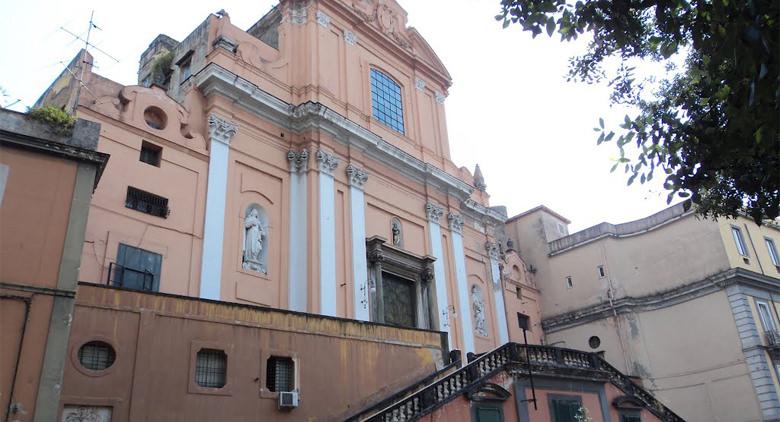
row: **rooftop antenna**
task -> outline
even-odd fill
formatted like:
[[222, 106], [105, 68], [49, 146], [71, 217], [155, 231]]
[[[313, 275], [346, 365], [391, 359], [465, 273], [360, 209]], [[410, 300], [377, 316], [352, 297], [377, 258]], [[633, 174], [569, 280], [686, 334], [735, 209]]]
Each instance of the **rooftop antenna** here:
[[91, 12], [86, 39], [84, 39], [63, 27], [60, 27], [60, 29], [73, 37], [77, 40], [84, 42], [84, 47], [81, 53], [80, 68], [80, 73], [78, 77], [66, 66], [66, 69], [72, 74], [79, 84], [77, 88], [75, 99], [72, 112], [75, 113], [79, 103], [80, 99], [81, 88], [84, 87], [87, 91], [91, 93], [85, 85], [83, 81], [86, 68], [87, 65], [93, 65], [93, 63], [88, 63], [86, 55], [90, 48], [101, 53], [115, 62], [119, 63], [119, 60], [99, 48], [90, 42], [91, 33], [93, 28], [101, 31], [103, 30], [94, 23], [94, 10]]

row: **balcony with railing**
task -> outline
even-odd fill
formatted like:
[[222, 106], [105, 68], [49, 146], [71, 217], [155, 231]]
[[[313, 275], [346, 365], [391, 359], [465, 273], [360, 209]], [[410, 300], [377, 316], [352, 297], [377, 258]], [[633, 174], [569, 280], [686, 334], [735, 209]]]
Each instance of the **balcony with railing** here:
[[775, 329], [770, 330], [765, 330], [765, 343], [768, 348], [780, 351], [780, 331]]
[[558, 374], [602, 380], [611, 383], [626, 394], [641, 403], [652, 413], [664, 422], [684, 422], [682, 418], [666, 407], [651, 394], [612, 366], [597, 354], [568, 349], [544, 346], [508, 343], [500, 347], [482, 355], [460, 369], [438, 379], [410, 394], [397, 395], [348, 419], [346, 421], [377, 422], [400, 422], [416, 420], [455, 399], [477, 388], [481, 384], [501, 371], [507, 370], [519, 376], [525, 376], [530, 371], [538, 375]]

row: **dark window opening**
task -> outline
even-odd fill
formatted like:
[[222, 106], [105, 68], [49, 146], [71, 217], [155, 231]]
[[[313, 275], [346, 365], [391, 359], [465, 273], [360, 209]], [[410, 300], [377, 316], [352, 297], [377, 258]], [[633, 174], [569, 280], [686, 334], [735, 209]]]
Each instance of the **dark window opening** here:
[[550, 404], [551, 422], [578, 422], [578, 416], [581, 412], [582, 404], [581, 399], [577, 397], [554, 397], [550, 399]]
[[522, 299], [522, 288], [520, 287], [516, 287], [516, 295], [517, 299]]
[[600, 265], [596, 268], [598, 268], [599, 277], [602, 278], [606, 276], [604, 266], [602, 265]]
[[163, 110], [155, 106], [151, 106], [146, 108], [144, 112], [144, 119], [148, 126], [154, 129], [161, 130], [165, 129], [167, 122], [167, 116]]
[[503, 418], [502, 409], [496, 406], [490, 406], [480, 405], [475, 408], [474, 413], [474, 422], [503, 422]]
[[91, 341], [81, 346], [78, 352], [78, 359], [82, 366], [90, 370], [98, 371], [107, 369], [112, 366], [115, 360], [115, 351], [109, 344], [101, 341]]
[[162, 152], [162, 147], [148, 142], [143, 140], [140, 154], [139, 161], [158, 167], [160, 167], [161, 158]]
[[159, 217], [166, 218], [170, 213], [168, 206], [168, 199], [130, 186], [128, 186], [125, 207]]
[[416, 327], [416, 289], [413, 282], [383, 271], [382, 277], [383, 283], [384, 309], [385, 313], [384, 318], [384, 322], [388, 324], [406, 327]]
[[530, 318], [529, 316], [519, 312], [517, 312], [518, 325], [520, 329], [526, 330], [526, 331], [530, 329]]
[[573, 281], [571, 276], [567, 276], [566, 279], [566, 287], [570, 289], [573, 288]]
[[620, 416], [619, 422], [641, 422], [641, 417], [639, 413], [637, 412], [634, 412], [630, 413], [621, 413]]
[[159, 291], [162, 255], [123, 244], [119, 244], [117, 255], [116, 262], [110, 264], [109, 271], [108, 284], [131, 289], [150, 291]]
[[201, 349], [197, 354], [196, 358], [195, 381], [199, 386], [209, 388], [220, 388], [224, 387], [226, 383], [227, 365], [227, 356], [224, 351], [212, 349]]
[[288, 357], [270, 356], [267, 361], [266, 374], [266, 385], [267, 389], [273, 392], [287, 392], [294, 391], [295, 383], [294, 362], [292, 358]]
[[593, 349], [597, 349], [601, 345], [601, 341], [599, 337], [597, 336], [591, 336], [588, 341], [589, 346]]

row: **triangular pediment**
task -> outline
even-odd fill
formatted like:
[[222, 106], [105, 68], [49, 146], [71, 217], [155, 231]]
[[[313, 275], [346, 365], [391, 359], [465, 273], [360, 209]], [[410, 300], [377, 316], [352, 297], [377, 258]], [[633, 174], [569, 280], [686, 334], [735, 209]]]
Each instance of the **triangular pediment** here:
[[412, 41], [412, 49], [419, 59], [429, 65], [435, 70], [445, 75], [447, 80], [451, 80], [451, 77], [443, 63], [435, 52], [424, 38], [419, 33], [414, 27], [407, 29], [407, 31]]

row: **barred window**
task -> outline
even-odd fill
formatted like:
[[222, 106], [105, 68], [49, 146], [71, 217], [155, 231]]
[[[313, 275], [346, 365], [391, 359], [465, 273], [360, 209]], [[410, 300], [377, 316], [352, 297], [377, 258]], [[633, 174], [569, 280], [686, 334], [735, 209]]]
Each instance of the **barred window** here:
[[129, 186], [128, 185], [125, 207], [159, 217], [166, 218], [170, 213], [168, 206], [168, 199], [139, 189]]
[[92, 341], [80, 346], [78, 353], [78, 359], [82, 366], [90, 370], [97, 371], [104, 370], [112, 366], [115, 360], [115, 352], [110, 344], [100, 341]]
[[208, 349], [201, 349], [197, 354], [196, 358], [195, 381], [199, 386], [209, 388], [221, 388], [225, 386], [226, 382], [227, 360], [227, 356], [222, 350]]
[[160, 167], [161, 157], [162, 151], [162, 147], [143, 140], [142, 144], [139, 160], [148, 164], [158, 167]]
[[293, 391], [295, 387], [294, 379], [295, 375], [294, 370], [294, 362], [292, 358], [288, 357], [270, 356], [267, 361], [266, 380], [266, 386], [270, 391], [277, 392], [286, 392]]
[[372, 100], [372, 114], [374, 118], [402, 134], [404, 133], [403, 107], [400, 86], [388, 76], [381, 72], [375, 69], [371, 69], [370, 73]]

